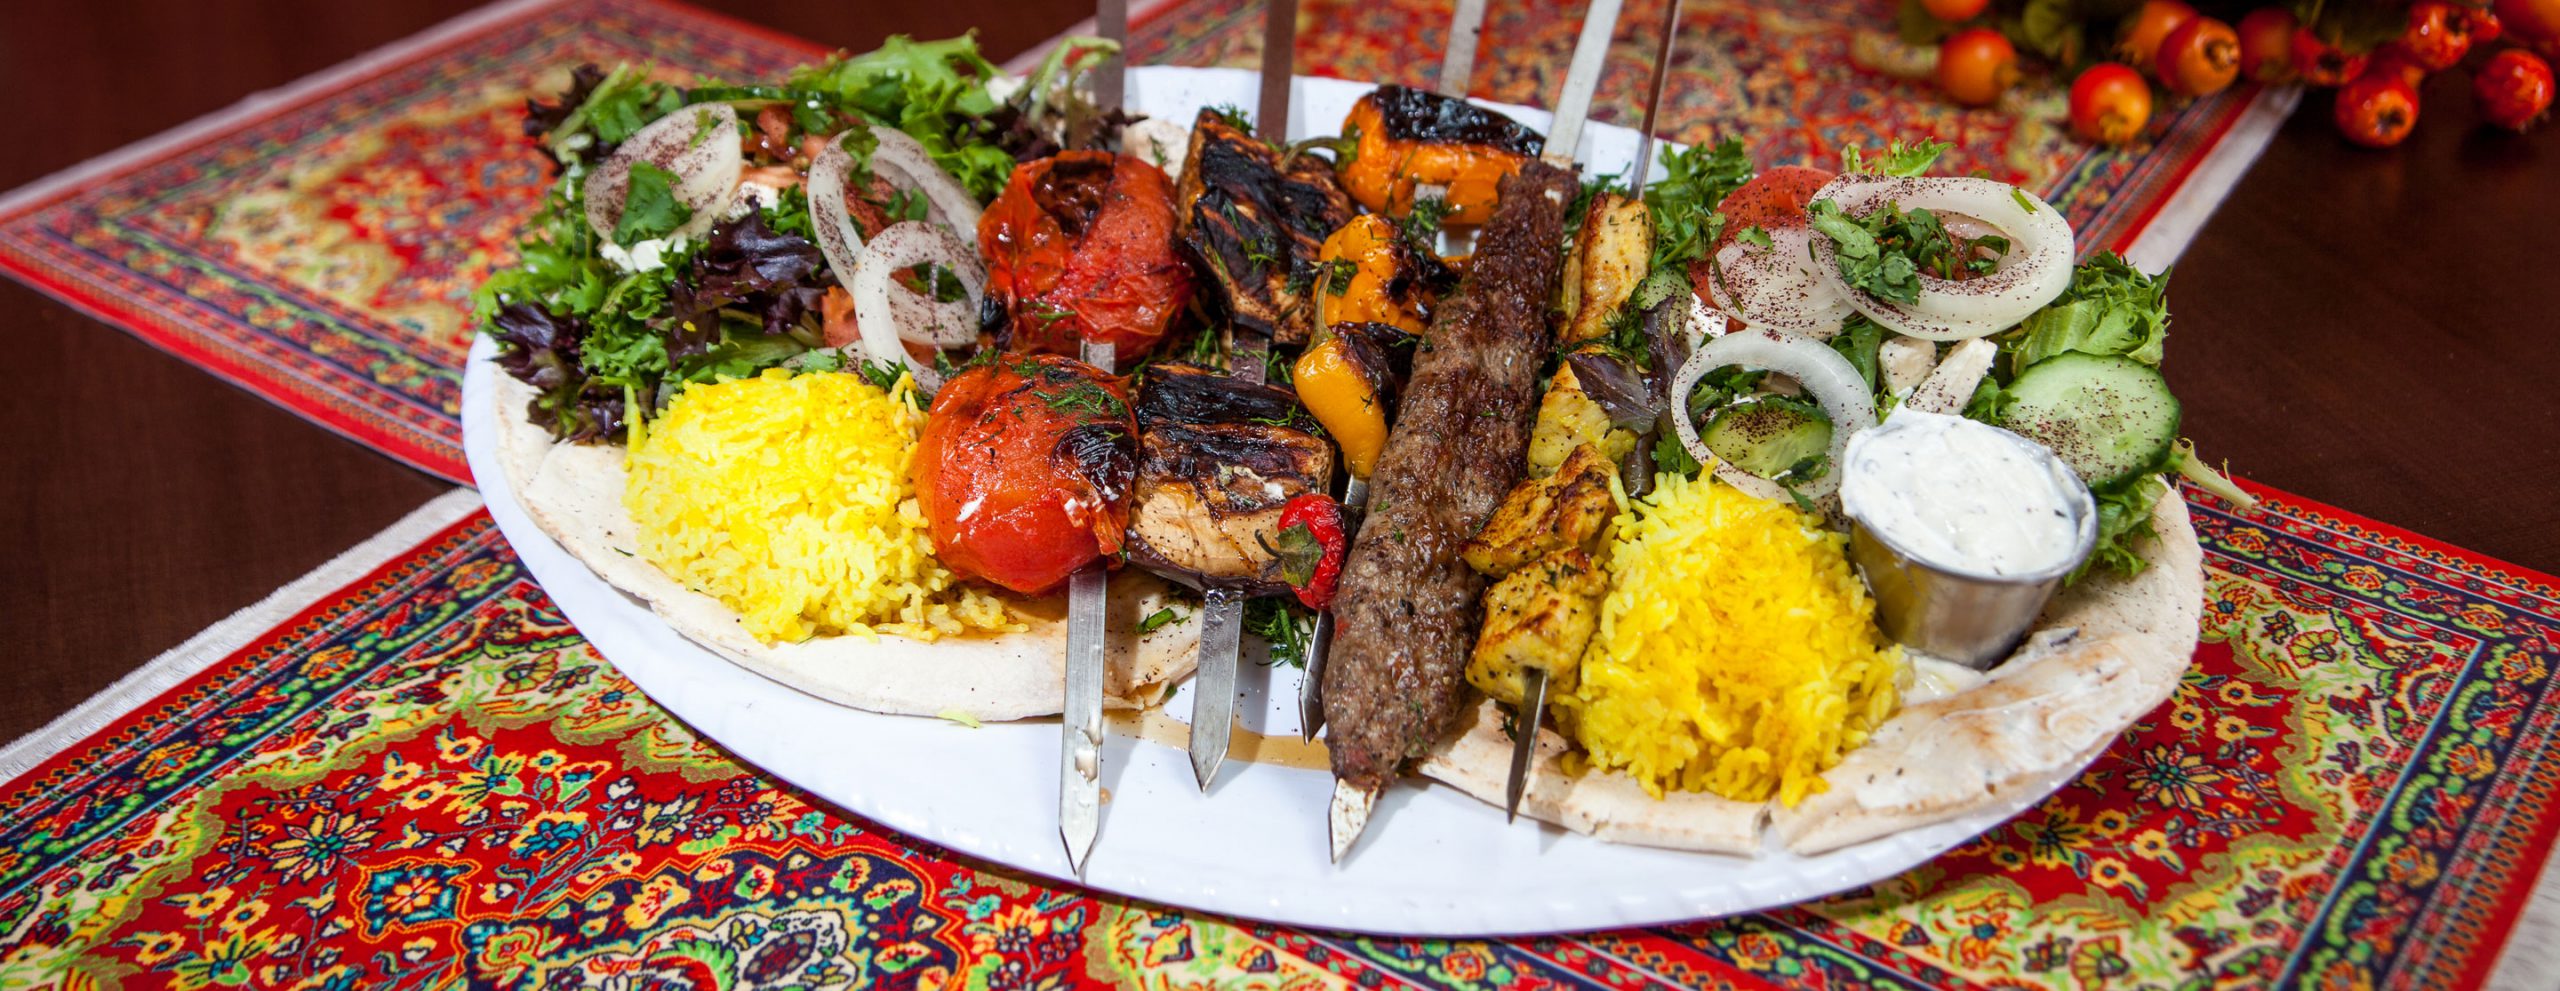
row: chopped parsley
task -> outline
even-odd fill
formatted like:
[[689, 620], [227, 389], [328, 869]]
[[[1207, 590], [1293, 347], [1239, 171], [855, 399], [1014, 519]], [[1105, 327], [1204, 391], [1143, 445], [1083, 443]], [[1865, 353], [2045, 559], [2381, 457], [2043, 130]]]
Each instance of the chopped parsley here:
[[1168, 606], [1158, 609], [1141, 619], [1135, 629], [1140, 636], [1150, 634], [1163, 627], [1182, 618], [1182, 613], [1173, 607]]
[[693, 217], [693, 210], [674, 194], [678, 181], [674, 174], [648, 161], [633, 161], [629, 175], [622, 214], [614, 229], [612, 239], [615, 244], [624, 247], [665, 236], [688, 223]]
[[1053, 411], [1087, 413], [1118, 418], [1127, 414], [1126, 405], [1108, 390], [1088, 379], [1078, 378], [1038, 392], [1042, 399]]
[[1834, 242], [1840, 273], [1852, 288], [1895, 303], [1910, 304], [1917, 300], [1923, 273], [1951, 281], [1992, 270], [2009, 248], [2009, 241], [1994, 234], [1970, 241], [1947, 230], [1937, 214], [1927, 209], [1902, 210], [1897, 203], [1886, 202], [1864, 217], [1849, 217], [1836, 201], [1821, 198], [1808, 205], [1812, 228]]
[[1445, 220], [1454, 210], [1443, 197], [1416, 198], [1407, 216], [1400, 221], [1400, 231], [1406, 241], [1417, 249], [1436, 253], [1436, 241]]
[[1350, 259], [1337, 259], [1324, 265], [1325, 290], [1329, 295], [1340, 296], [1346, 294], [1359, 270], [1359, 266]]
[[1289, 601], [1276, 598], [1254, 598], [1246, 603], [1243, 622], [1245, 630], [1263, 639], [1268, 646], [1268, 664], [1304, 667], [1311, 644], [1313, 615]]
[[1843, 148], [1841, 173], [1877, 175], [1897, 177], [1915, 177], [1926, 173], [1943, 153], [1951, 148], [1951, 144], [1930, 139], [1907, 144], [1899, 140], [1891, 141], [1882, 156], [1871, 159], [1866, 157], [1861, 147], [1853, 145]]

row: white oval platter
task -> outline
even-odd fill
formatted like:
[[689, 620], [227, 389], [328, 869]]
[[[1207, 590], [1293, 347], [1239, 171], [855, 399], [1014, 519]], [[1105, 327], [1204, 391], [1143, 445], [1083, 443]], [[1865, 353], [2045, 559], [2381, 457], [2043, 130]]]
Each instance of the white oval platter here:
[[[1083, 884], [1102, 891], [1209, 912], [1308, 927], [1394, 935], [1506, 935], [1660, 924], [1787, 905], [1881, 880], [1921, 864], [2041, 799], [2042, 789], [2017, 793], [2002, 807], [1818, 856], [1798, 856], [1770, 843], [1758, 859], [1696, 854], [1608, 844], [1529, 820], [1507, 825], [1500, 809], [1414, 778], [1390, 790], [1361, 843], [1341, 865], [1329, 863], [1325, 816], [1332, 781], [1320, 771], [1230, 760], [1212, 793], [1201, 794], [1182, 750], [1115, 734], [1104, 748], [1109, 799]], [[570, 556], [531, 522], [510, 486], [496, 454], [491, 345], [484, 337], [472, 349], [462, 397], [467, 458], [492, 515], [532, 574], [585, 637], [648, 695], [695, 729], [763, 769], [874, 822], [950, 849], [1074, 884], [1055, 827], [1058, 726], [1052, 719], [969, 728], [943, 720], [879, 715], [831, 704], [756, 675], [681, 637], [640, 602], [617, 591]], [[1254, 106], [1255, 76], [1243, 70], [1146, 67], [1132, 71], [1128, 96], [1133, 111], [1186, 122], [1204, 105]], [[1243, 729], [1295, 735], [1297, 671], [1247, 664], [1240, 678]], [[1295, 137], [1334, 130], [1367, 84], [1299, 77], [1288, 132]], [[1580, 159], [1592, 175], [1622, 172], [1637, 152], [1631, 129], [1595, 123], [1585, 131]], [[1551, 122], [1544, 110], [1487, 103], [1535, 128]], [[1165, 707], [1177, 719], [1190, 710], [1187, 685]]]

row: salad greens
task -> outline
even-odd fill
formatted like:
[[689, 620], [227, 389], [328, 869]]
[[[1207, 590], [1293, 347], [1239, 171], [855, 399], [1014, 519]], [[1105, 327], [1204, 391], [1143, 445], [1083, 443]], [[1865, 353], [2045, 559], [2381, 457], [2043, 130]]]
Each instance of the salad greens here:
[[[806, 139], [852, 132], [846, 146], [863, 166], [875, 142], [861, 124], [893, 126], [919, 140], [933, 161], [983, 202], [1000, 192], [1019, 156], [1054, 153], [1081, 126], [1087, 141], [1114, 137], [1119, 119], [1094, 111], [1073, 85], [1084, 64], [1117, 49], [1100, 39], [1073, 39], [1059, 46], [1027, 84], [1015, 87], [966, 35], [935, 42], [893, 36], [877, 50], [799, 68], [776, 84], [668, 84], [641, 66], [578, 67], [558, 100], [528, 100], [525, 133], [552, 154], [560, 174], [523, 232], [515, 264], [492, 274], [474, 294], [474, 316], [499, 345], [501, 367], [538, 390], [530, 416], [562, 440], [616, 442], [688, 384], [749, 375], [766, 367], [842, 368], [846, 357], [825, 345], [826, 299], [841, 282], [818, 247], [807, 194], [800, 183], [748, 200], [699, 238], [669, 236], [696, 218], [677, 193], [681, 178], [650, 162], [634, 162], [622, 216], [607, 236], [590, 227], [583, 196], [585, 176], [633, 134], [680, 106], [724, 101], [739, 111], [750, 167], [805, 169]], [[923, 198], [859, 182], [859, 192], [892, 221], [924, 215]], [[952, 275], [917, 272], [926, 291], [947, 297]]]

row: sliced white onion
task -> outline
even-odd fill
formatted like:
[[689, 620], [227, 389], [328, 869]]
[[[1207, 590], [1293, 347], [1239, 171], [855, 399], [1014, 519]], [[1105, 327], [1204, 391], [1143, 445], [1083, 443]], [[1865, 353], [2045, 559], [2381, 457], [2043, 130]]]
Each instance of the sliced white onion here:
[[1874, 403], [1862, 376], [1845, 358], [1824, 343], [1763, 328], [1734, 331], [1704, 343], [1676, 373], [1670, 394], [1672, 417], [1680, 442], [1699, 463], [1713, 466], [1717, 477], [1754, 496], [1775, 501], [1790, 501], [1789, 491], [1771, 480], [1747, 473], [1717, 458], [1701, 439], [1687, 411], [1690, 395], [1704, 375], [1721, 368], [1736, 366], [1766, 370], [1793, 378], [1822, 405], [1833, 426], [1828, 455], [1832, 470], [1794, 490], [1806, 498], [1822, 498], [1838, 488], [1842, 455], [1850, 437], [1876, 424]]
[[1999, 350], [1995, 343], [1983, 338], [1972, 338], [1955, 345], [1904, 402], [1904, 408], [1947, 414], [1959, 414], [1989, 370]]
[[[937, 389], [941, 381], [930, 364], [916, 361], [901, 343], [909, 341], [939, 348], [961, 347], [976, 342], [979, 301], [984, 295], [986, 273], [974, 250], [946, 230], [928, 222], [906, 221], [885, 228], [863, 248], [847, 281], [864, 349], [874, 361], [905, 363], [922, 389]], [[966, 288], [963, 299], [943, 303], [911, 291], [897, 282], [894, 275], [919, 264], [936, 264], [950, 269]]]
[[829, 138], [811, 164], [806, 179], [806, 190], [819, 246], [839, 282], [848, 285], [864, 243], [858, 227], [853, 222], [846, 204], [846, 182], [853, 165], [852, 155], [842, 145], [843, 133]]
[[1808, 227], [1796, 226], [1767, 231], [1772, 243], [1766, 248], [1733, 240], [1716, 253], [1711, 288], [1717, 306], [1748, 324], [1825, 340], [1838, 333], [1846, 319], [1855, 312], [1838, 279], [1823, 279], [1815, 270], [1811, 241], [1819, 237]]
[[682, 107], [632, 134], [586, 178], [583, 192], [589, 224], [600, 237], [610, 241], [621, 220], [627, 200], [630, 173], [635, 162], [646, 161], [674, 175], [677, 181], [672, 193], [691, 210], [690, 219], [670, 234], [670, 239], [698, 237], [720, 220], [736, 195], [744, 161], [735, 110], [723, 103], [704, 103]]
[[1967, 217], [2003, 234], [2010, 242], [2009, 250], [1992, 271], [1970, 279], [1950, 281], [1922, 273], [1917, 301], [1901, 305], [1850, 289], [1839, 273], [1836, 244], [1827, 236], [1811, 238], [1816, 271], [1857, 309], [1887, 329], [1913, 337], [1939, 341], [1961, 340], [1997, 333], [2017, 324], [2068, 289], [2076, 256], [2072, 230], [2059, 211], [2030, 192], [1990, 179], [1945, 177], [1892, 178], [1869, 175], [1841, 175], [1819, 189], [1813, 198], [1834, 200], [1848, 215], [1863, 216], [1890, 201], [1904, 210], [1927, 209], [1952, 222]]
[[898, 129], [876, 125], [870, 129], [877, 142], [869, 163], [871, 172], [892, 188], [921, 194], [926, 199], [929, 219], [945, 227], [964, 240], [976, 240], [981, 211], [977, 200], [957, 181], [933, 162], [927, 150], [913, 137]]

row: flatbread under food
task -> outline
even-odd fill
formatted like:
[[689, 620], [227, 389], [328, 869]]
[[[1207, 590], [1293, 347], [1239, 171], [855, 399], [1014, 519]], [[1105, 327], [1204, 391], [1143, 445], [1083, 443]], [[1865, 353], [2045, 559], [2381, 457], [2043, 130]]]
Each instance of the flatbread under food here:
[[[1761, 851], [1763, 820], [1788, 851], [1811, 855], [1984, 811], [2014, 812], [2082, 769], [2124, 729], [2169, 697], [2185, 671], [2197, 642], [2202, 598], [2202, 555], [2185, 503], [2173, 494], [2154, 509], [2156, 540], [2142, 547], [2149, 566], [2135, 578], [2096, 577], [2064, 591], [2048, 606], [2025, 645], [1977, 685], [1904, 707], [1823, 777], [1830, 787], [1790, 809], [1770, 803], [1744, 803], [1705, 793], [1674, 793], [1654, 799], [1631, 777], [1615, 771], [1567, 775], [1558, 763], [1569, 743], [1543, 726], [1520, 812], [1600, 839], [1676, 849], [1748, 855]], [[1421, 773], [1491, 804], [1502, 801], [1511, 746], [1499, 709], [1486, 701], [1419, 766]]]
[[[828, 701], [876, 712], [1003, 721], [1060, 712], [1064, 683], [1065, 611], [1029, 619], [1030, 630], [1009, 635], [954, 637], [930, 643], [892, 635], [822, 637], [799, 643], [766, 644], [746, 632], [736, 611], [709, 595], [692, 590], [637, 554], [636, 524], [623, 506], [624, 452], [619, 447], [557, 443], [526, 415], [532, 388], [501, 374], [494, 389], [499, 425], [498, 451], [510, 485], [538, 527], [613, 586], [644, 601], [676, 631], [744, 668]], [[1110, 708], [1145, 708], [1158, 704], [1192, 668], [1200, 623], [1196, 609], [1146, 635], [1135, 633], [1141, 619], [1165, 605], [1173, 587], [1146, 573], [1125, 569], [1112, 580], [1104, 700]]]

